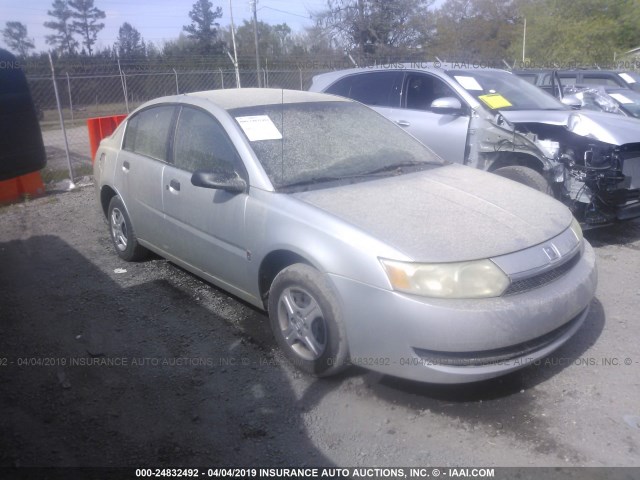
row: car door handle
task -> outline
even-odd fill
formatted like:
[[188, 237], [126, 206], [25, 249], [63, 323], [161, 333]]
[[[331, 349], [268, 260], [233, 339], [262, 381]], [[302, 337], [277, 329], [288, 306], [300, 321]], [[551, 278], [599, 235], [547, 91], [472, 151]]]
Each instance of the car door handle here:
[[128, 161], [124, 161], [122, 165], [122, 169], [125, 173], [129, 171], [130, 167], [130, 165]]
[[176, 180], [171, 180], [170, 183], [166, 187], [167, 190], [176, 191], [180, 191], [180, 183]]
[[396, 122], [399, 126], [406, 127], [410, 126], [410, 122], [409, 122], [405, 120], [399, 120]]

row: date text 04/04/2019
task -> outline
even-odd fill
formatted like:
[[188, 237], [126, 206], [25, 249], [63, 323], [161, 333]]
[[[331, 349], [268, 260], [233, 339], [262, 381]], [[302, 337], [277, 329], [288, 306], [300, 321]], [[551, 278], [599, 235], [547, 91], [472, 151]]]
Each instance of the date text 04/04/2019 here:
[[496, 475], [493, 468], [450, 468], [446, 469], [434, 468], [408, 468], [357, 467], [355, 468], [244, 468], [174, 469], [150, 469], [146, 468], [136, 469], [136, 477], [160, 477], [225, 478], [353, 478], [436, 478], [441, 476], [448, 477], [483, 477], [492, 478]]

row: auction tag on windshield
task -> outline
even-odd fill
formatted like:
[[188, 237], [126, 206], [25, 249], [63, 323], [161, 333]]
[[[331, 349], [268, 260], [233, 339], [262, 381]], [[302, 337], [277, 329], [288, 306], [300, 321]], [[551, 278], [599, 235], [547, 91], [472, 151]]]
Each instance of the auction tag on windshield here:
[[256, 116], [251, 116], [237, 117], [235, 118], [250, 141], [273, 140], [277, 140], [282, 139], [282, 135], [268, 115], [260, 115]]
[[468, 76], [453, 76], [458, 82], [461, 86], [467, 90], [482, 91], [483, 89], [481, 85], [477, 81], [475, 78]]
[[618, 75], [624, 80], [628, 83], [633, 84], [631, 83], [636, 83], [636, 80], [628, 74], [626, 73], [619, 73]]
[[494, 109], [498, 109], [513, 106], [510, 102], [500, 94], [489, 94], [478, 96], [478, 98], [486, 104], [489, 108]]
[[634, 102], [622, 94], [618, 93], [610, 93], [610, 96], [622, 104], [630, 104]]

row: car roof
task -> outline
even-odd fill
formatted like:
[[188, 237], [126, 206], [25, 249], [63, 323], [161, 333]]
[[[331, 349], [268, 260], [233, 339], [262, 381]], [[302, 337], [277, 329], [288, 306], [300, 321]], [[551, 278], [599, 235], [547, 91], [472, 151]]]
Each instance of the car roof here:
[[485, 68], [484, 66], [468, 62], [410, 62], [404, 63], [377, 64], [371, 66], [354, 68], [334, 71], [313, 76], [311, 91], [321, 91], [327, 88], [340, 78], [354, 74], [358, 74], [370, 72], [380, 72], [389, 71], [393, 72], [406, 71], [421, 71], [441, 74], [449, 70], [467, 70], [471, 71], [476, 70], [511, 73], [505, 69], [489, 68]]
[[491, 71], [506, 71], [505, 69], [491, 68], [468, 62], [408, 62], [404, 63], [377, 64], [369, 66], [338, 70], [319, 75], [317, 76], [336, 74], [342, 75], [350, 73], [356, 73], [376, 71], [403, 71], [407, 70], [420, 71], [428, 71], [467, 70], [475, 70], [479, 69]]
[[[233, 89], [226, 89], [203, 91], [185, 94], [188, 97], [195, 97], [209, 101], [226, 110], [245, 107], [265, 105], [302, 103], [313, 102], [347, 102], [351, 100], [336, 96], [318, 93], [295, 90], [278, 89], [268, 88], [235, 88]], [[180, 96], [173, 97], [179, 101]]]
[[557, 69], [548, 68], [550, 69], [515, 69], [511, 71], [516, 74], [525, 73], [534, 73], [538, 74], [543, 73], [550, 73], [556, 71], [560, 74], [575, 74], [579, 73], [586, 74], [590, 74], [617, 75], [621, 73], [634, 73], [627, 70], [613, 70], [591, 69], [584, 68], [570, 69], [555, 68]]

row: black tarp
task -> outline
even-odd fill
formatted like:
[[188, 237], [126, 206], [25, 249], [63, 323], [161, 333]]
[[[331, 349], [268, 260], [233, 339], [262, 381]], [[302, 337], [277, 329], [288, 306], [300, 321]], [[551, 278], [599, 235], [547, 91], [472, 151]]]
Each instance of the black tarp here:
[[0, 49], [0, 181], [5, 180], [42, 169], [46, 164], [46, 156], [40, 128], [36, 112], [23, 69], [23, 64], [7, 51]]

